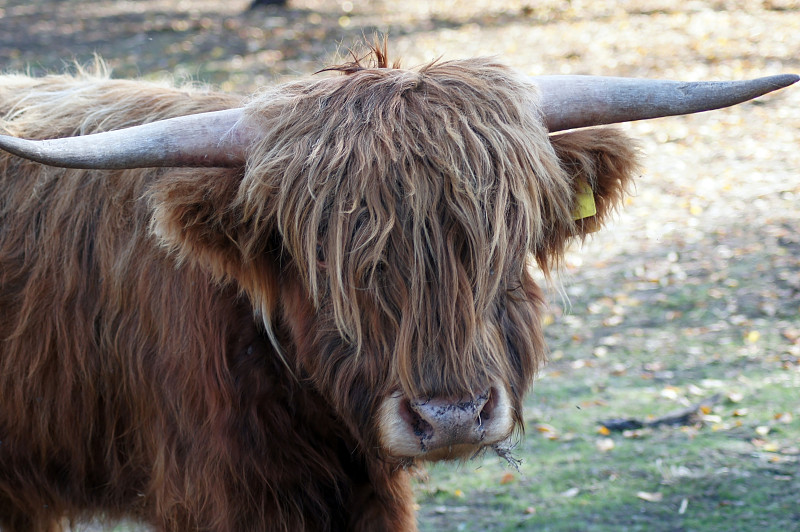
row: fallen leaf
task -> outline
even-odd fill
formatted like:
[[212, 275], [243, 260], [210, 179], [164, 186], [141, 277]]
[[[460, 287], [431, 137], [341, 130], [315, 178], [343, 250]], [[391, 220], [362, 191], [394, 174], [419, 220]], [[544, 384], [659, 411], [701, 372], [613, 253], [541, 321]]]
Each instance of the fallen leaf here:
[[559, 435], [555, 428], [549, 425], [545, 424], [539, 424], [535, 429], [545, 437], [551, 440], [555, 440], [559, 439]]
[[638, 439], [644, 437], [644, 430], [640, 429], [635, 429], [637, 430], [627, 430], [623, 431], [623, 437], [630, 439]]
[[647, 492], [639, 491], [636, 496], [641, 499], [650, 502], [660, 502], [663, 498], [663, 494], [659, 492], [651, 493], [652, 492]]
[[788, 340], [794, 342], [800, 341], [800, 329], [790, 329], [782, 332], [782, 335]]
[[593, 350], [592, 354], [597, 358], [604, 358], [608, 355], [609, 351], [607, 347], [603, 346], [598, 346]]
[[727, 396], [728, 401], [732, 403], [737, 403], [742, 401], [745, 395], [739, 392], [730, 392]]
[[689, 384], [687, 387], [688, 392], [693, 395], [700, 396], [704, 395], [705, 392], [699, 387], [698, 386], [693, 384]]
[[621, 376], [626, 374], [627, 370], [626, 366], [623, 364], [619, 363], [615, 363], [612, 367], [610, 371], [610, 374], [614, 376]]
[[507, 472], [505, 473], [504, 473], [500, 480], [500, 484], [503, 485], [509, 484], [515, 481], [515, 477], [511, 472]]
[[561, 493], [560, 495], [564, 497], [571, 498], [576, 496], [580, 493], [580, 489], [576, 487], [573, 487]]
[[688, 499], [684, 498], [682, 500], [678, 511], [679, 515], [683, 515], [685, 512], [688, 506]]
[[601, 425], [597, 430], [598, 433], [602, 435], [606, 436], [610, 434], [610, 430], [606, 427]]
[[596, 447], [602, 452], [607, 452], [613, 450], [615, 446], [614, 440], [610, 438], [599, 438], [596, 443]]
[[679, 397], [679, 388], [672, 386], [668, 386], [661, 390], [660, 395], [667, 399], [674, 400]]

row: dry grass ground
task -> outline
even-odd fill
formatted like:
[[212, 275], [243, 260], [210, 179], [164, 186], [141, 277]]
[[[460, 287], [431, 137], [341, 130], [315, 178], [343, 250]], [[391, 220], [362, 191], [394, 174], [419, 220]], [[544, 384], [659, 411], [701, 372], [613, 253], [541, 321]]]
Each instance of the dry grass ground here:
[[[494, 461], [433, 468], [430, 479], [419, 483], [421, 527], [431, 530], [730, 530], [797, 530], [800, 522], [800, 449], [800, 89], [795, 88], [746, 104], [713, 113], [628, 124], [623, 127], [641, 142], [645, 168], [634, 194], [613, 225], [573, 252], [547, 321], [553, 360], [529, 400], [527, 438], [520, 448], [522, 471], [508, 471]], [[85, 63], [96, 53], [105, 58], [117, 76], [176, 76], [208, 82], [227, 90], [247, 91], [285, 78], [307, 75], [334, 61], [334, 52], [375, 31], [389, 32], [392, 52], [410, 66], [434, 59], [493, 54], [527, 74], [562, 73], [701, 79], [739, 79], [800, 70], [800, 4], [795, 0], [688, 0], [571, 1], [415, 0], [394, 1], [290, 0], [288, 9], [266, 9], [246, 14], [247, 0], [84, 0], [0, 0], [0, 65], [7, 70], [54, 71], [75, 59]], [[598, 418], [656, 415], [717, 392], [724, 398], [697, 426], [620, 435], [596, 433]]]

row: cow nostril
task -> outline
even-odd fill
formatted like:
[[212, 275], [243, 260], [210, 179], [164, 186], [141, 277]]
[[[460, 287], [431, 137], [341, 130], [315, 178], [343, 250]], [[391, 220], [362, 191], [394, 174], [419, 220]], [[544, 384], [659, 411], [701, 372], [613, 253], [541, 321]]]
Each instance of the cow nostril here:
[[411, 429], [417, 437], [424, 438], [429, 438], [433, 432], [433, 428], [431, 424], [420, 416], [420, 415], [407, 398], [401, 402], [400, 409], [400, 414], [402, 418]]
[[486, 421], [490, 420], [492, 417], [498, 401], [497, 398], [497, 394], [493, 387], [486, 393], [486, 401], [481, 410], [478, 416], [477, 420], [479, 425]]

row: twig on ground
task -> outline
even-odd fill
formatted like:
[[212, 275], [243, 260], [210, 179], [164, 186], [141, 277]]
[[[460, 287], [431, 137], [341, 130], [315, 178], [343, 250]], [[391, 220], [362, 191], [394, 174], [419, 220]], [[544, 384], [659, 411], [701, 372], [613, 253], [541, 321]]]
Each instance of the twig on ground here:
[[718, 402], [721, 398], [721, 394], [716, 394], [712, 396], [688, 407], [651, 420], [641, 420], [633, 418], [615, 418], [601, 421], [598, 423], [610, 431], [622, 432], [628, 430], [635, 430], [643, 428], [651, 428], [659, 426], [683, 426], [695, 424], [701, 420], [699, 415], [703, 408], [707, 408]]

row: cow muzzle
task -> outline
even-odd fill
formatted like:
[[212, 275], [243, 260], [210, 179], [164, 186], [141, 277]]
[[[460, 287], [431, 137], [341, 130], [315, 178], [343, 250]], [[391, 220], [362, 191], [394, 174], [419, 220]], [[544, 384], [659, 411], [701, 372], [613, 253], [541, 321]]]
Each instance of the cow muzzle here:
[[482, 448], [495, 444], [507, 438], [513, 429], [513, 416], [508, 394], [502, 386], [494, 385], [481, 393], [458, 397], [435, 397], [410, 399], [398, 392], [382, 402], [379, 417], [381, 443], [384, 450], [394, 457], [433, 460], [468, 458]]

